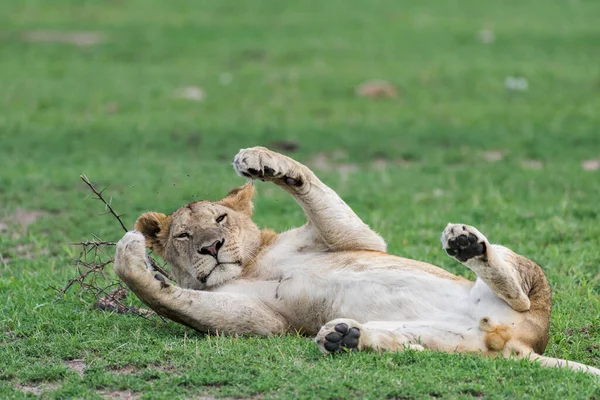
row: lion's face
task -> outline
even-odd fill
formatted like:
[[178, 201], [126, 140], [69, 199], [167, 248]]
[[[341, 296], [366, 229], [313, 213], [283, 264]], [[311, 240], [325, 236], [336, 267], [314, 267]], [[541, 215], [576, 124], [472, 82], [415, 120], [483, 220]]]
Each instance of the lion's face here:
[[144, 234], [148, 245], [171, 265], [175, 279], [180, 286], [188, 288], [201, 289], [219, 286], [238, 277], [241, 273], [243, 267], [257, 254], [261, 239], [260, 231], [251, 219], [252, 208], [251, 199], [254, 189], [253, 185], [249, 184], [234, 190], [219, 202], [203, 201], [191, 203], [168, 215], [151, 212], [143, 214], [136, 222], [135, 228]]

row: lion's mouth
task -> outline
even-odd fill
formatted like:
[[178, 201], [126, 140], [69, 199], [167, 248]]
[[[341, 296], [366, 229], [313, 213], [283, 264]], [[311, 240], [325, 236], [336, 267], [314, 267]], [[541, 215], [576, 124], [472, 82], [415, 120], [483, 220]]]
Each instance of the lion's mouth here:
[[231, 261], [229, 262], [217, 262], [213, 268], [207, 273], [201, 276], [199, 276], [199, 281], [205, 285], [207, 281], [211, 274], [219, 267], [225, 265], [233, 264], [234, 265], [241, 265], [241, 261]]

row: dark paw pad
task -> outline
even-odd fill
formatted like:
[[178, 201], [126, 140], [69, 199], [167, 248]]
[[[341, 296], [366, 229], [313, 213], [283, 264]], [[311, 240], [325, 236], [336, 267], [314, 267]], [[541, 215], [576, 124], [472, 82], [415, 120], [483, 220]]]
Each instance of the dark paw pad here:
[[161, 287], [168, 287], [169, 285], [166, 281], [163, 275], [159, 273], [156, 273], [154, 276], [155, 279], [161, 282]]
[[274, 176], [275, 172], [275, 170], [274, 169], [267, 166], [264, 166], [263, 171], [263, 173], [265, 177], [269, 177]]
[[302, 184], [302, 180], [300, 179], [296, 179], [289, 177], [284, 177], [284, 181], [286, 185], [291, 186], [301, 186]]
[[324, 346], [327, 351], [332, 352], [337, 352], [347, 350], [357, 350], [360, 336], [360, 331], [357, 327], [349, 328], [347, 324], [342, 323], [335, 326], [335, 331], [325, 336], [325, 341]]
[[482, 242], [477, 242], [477, 237], [469, 232], [468, 236], [463, 234], [453, 239], [448, 240], [448, 246], [446, 249], [447, 254], [458, 259], [459, 261], [464, 262], [474, 257], [484, 254], [486, 250], [486, 245]]

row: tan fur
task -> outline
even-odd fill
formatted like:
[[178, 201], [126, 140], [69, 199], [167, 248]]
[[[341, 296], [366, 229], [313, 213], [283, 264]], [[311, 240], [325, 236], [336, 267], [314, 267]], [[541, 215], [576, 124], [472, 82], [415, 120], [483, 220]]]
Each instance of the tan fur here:
[[[261, 147], [240, 150], [234, 161], [234, 169], [241, 175], [274, 183], [292, 195], [307, 215], [307, 225], [280, 233], [259, 229], [251, 220], [254, 186], [249, 183], [232, 191], [222, 200], [190, 203], [168, 216], [153, 212], [141, 215], [134, 227], [142, 233], [130, 232], [118, 243], [114, 270], [139, 298], [160, 314], [198, 330], [231, 334], [278, 334], [293, 331], [314, 334], [321, 350], [326, 352], [327, 337], [342, 323], [361, 332], [356, 349], [393, 350], [406, 349], [493, 353], [535, 360], [547, 366], [562, 366], [597, 374], [600, 369], [541, 356], [547, 343], [551, 306], [550, 288], [540, 266], [502, 246], [493, 245], [473, 226], [449, 223], [442, 236], [442, 245], [446, 249], [463, 235], [470, 236], [484, 250], [462, 263], [476, 273], [478, 279], [474, 283], [430, 264], [386, 254], [386, 242], [358, 218], [346, 203], [302, 164]], [[169, 262], [178, 286], [158, 282], [147, 268], [144, 244], [152, 248]]]
[[134, 225], [134, 229], [139, 231], [144, 232], [147, 246], [151, 248], [157, 252], [157, 254], [162, 255], [166, 243], [168, 238], [167, 236], [172, 219], [171, 217], [161, 213], [152, 212], [148, 212], [138, 218]]
[[258, 276], [257, 271], [260, 265], [259, 261], [261, 253], [265, 251], [272, 245], [275, 240], [277, 236], [276, 232], [270, 229], [262, 229], [260, 232], [260, 246], [257, 254], [252, 261], [248, 262], [243, 265], [243, 269], [240, 278], [247, 278], [251, 279], [254, 277]]
[[484, 339], [487, 349], [493, 351], [499, 351], [503, 350], [507, 342], [512, 339], [511, 328], [507, 325], [503, 325], [494, 323], [490, 318], [485, 317], [480, 320], [479, 326], [482, 331], [486, 332]]
[[518, 328], [518, 335], [522, 343], [530, 347], [537, 353], [542, 354], [544, 351], [548, 342], [549, 334], [549, 326], [548, 321], [550, 317], [552, 300], [551, 290], [547, 280], [542, 270], [537, 264], [530, 260], [513, 252], [507, 248], [503, 248], [504, 252], [503, 256], [510, 264], [514, 266], [521, 278], [521, 287], [525, 294], [527, 292], [530, 301], [529, 316]]
[[252, 216], [253, 206], [252, 202], [252, 198], [255, 192], [254, 186], [250, 181], [244, 185], [229, 192], [227, 196], [218, 203], [224, 206], [243, 213], [250, 217]]

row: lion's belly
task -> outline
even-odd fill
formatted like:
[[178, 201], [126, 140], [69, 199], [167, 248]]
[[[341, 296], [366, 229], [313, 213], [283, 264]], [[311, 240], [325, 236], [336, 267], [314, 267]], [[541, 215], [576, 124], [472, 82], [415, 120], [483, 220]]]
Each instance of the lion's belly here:
[[351, 318], [360, 322], [377, 321], [412, 321], [425, 319], [441, 321], [456, 318], [463, 318], [469, 314], [469, 293], [471, 286], [461, 282], [442, 278], [417, 270], [372, 269], [361, 271], [344, 270], [322, 271], [301, 269], [288, 273], [278, 284], [274, 292], [261, 299], [286, 317], [295, 328], [302, 329], [308, 333], [315, 333], [325, 323], [336, 318]]
[[467, 318], [472, 319], [470, 312], [472, 300], [468, 298], [474, 282], [461, 279], [434, 266], [381, 253], [367, 252], [323, 253], [288, 253], [286, 257], [264, 257], [258, 268], [261, 273], [250, 280], [239, 280], [220, 288], [219, 291], [231, 291], [245, 294], [259, 299], [285, 317], [293, 327], [307, 333], [316, 333], [324, 323], [336, 318], [351, 318], [360, 322], [379, 321], [444, 321]]

